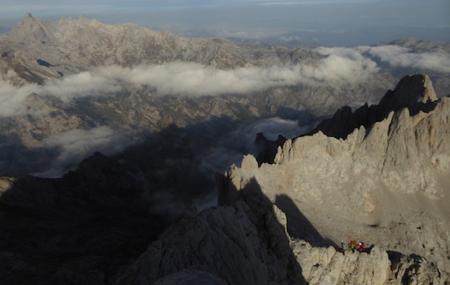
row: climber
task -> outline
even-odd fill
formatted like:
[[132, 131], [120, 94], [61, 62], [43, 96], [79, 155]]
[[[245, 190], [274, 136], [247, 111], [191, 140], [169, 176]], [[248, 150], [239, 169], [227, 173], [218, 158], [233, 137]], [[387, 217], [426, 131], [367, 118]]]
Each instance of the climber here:
[[365, 242], [359, 241], [357, 247], [358, 252], [360, 252], [361, 253], [366, 251], [366, 247], [364, 243]]
[[357, 242], [354, 240], [350, 240], [348, 244], [348, 248], [354, 253], [356, 251], [357, 247]]

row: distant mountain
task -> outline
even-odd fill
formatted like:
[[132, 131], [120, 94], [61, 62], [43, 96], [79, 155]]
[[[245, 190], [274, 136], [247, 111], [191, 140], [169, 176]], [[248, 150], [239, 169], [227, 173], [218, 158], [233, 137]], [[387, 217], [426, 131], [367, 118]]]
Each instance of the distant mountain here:
[[[0, 95], [2, 99], [0, 106], [0, 173], [11, 175], [38, 173], [42, 175], [57, 175], [73, 167], [83, 158], [97, 150], [106, 153], [114, 153], [139, 142], [150, 133], [154, 133], [173, 125], [183, 128], [219, 118], [232, 120], [236, 125], [274, 116], [296, 120], [303, 126], [310, 125], [312, 120], [330, 115], [336, 109], [344, 105], [355, 107], [364, 102], [375, 103], [387, 88], [392, 88], [396, 78], [427, 68], [436, 68], [436, 61], [447, 57], [445, 45], [413, 41], [404, 41], [391, 46], [357, 48], [305, 48], [261, 47], [219, 39], [187, 38], [164, 32], [157, 32], [131, 24], [119, 25], [108, 25], [86, 18], [63, 18], [57, 22], [43, 21], [28, 15], [8, 34], [0, 36]], [[435, 82], [437, 92], [441, 97], [450, 85], [446, 62], [439, 68], [427, 71]], [[432, 57], [424, 54], [428, 47]], [[215, 137], [212, 132], [204, 137]], [[403, 60], [389, 62], [398, 58]]]
[[[131, 66], [139, 64], [158, 64], [174, 61], [182, 61], [195, 62], [225, 68], [243, 66], [249, 63], [258, 64], [280, 64], [284, 59], [278, 55], [279, 50], [253, 49], [247, 49], [234, 44], [229, 41], [217, 39], [186, 38], [165, 32], [156, 32], [133, 24], [119, 25], [108, 25], [85, 18], [63, 18], [57, 22], [42, 21], [30, 15], [22, 20], [1, 42], [2, 62], [17, 73], [16, 81], [25, 80], [32, 82], [43, 83], [46, 78], [60, 78], [58, 71], [66, 75], [88, 70], [96, 66], [110, 65]], [[51, 67], [36, 65], [36, 59], [41, 59], [51, 63]], [[289, 57], [289, 51], [285, 49], [279, 49], [285, 56]]]
[[[0, 37], [0, 95], [9, 99], [2, 102], [0, 113], [1, 135], [3, 142], [0, 146], [0, 173], [12, 175], [45, 172], [54, 167], [54, 161], [63, 158], [69, 161], [62, 163], [63, 169], [72, 166], [83, 157], [71, 160], [59, 150], [61, 140], [67, 141], [76, 131], [88, 135], [98, 134], [97, 128], [108, 128], [109, 134], [100, 133], [102, 141], [113, 140], [98, 146], [96, 140], [92, 149], [105, 151], [112, 143], [116, 147], [124, 141], [118, 138], [125, 136], [128, 143], [134, 143], [146, 134], [158, 131], [172, 125], [183, 127], [214, 118], [227, 118], [236, 122], [277, 115], [294, 119], [302, 118], [306, 112], [314, 116], [321, 116], [345, 102], [350, 103], [374, 96], [389, 85], [391, 80], [387, 74], [375, 74], [371, 82], [362, 82], [349, 86], [325, 82], [311, 85], [297, 84], [275, 86], [239, 94], [229, 93], [202, 97], [179, 94], [162, 95], [152, 86], [136, 86], [122, 81], [122, 77], [112, 80], [109, 73], [120, 67], [123, 76], [132, 71], [133, 79], [145, 72], [133, 67], [145, 65], [155, 65], [165, 69], [165, 63], [180, 62], [197, 63], [226, 73], [224, 78], [240, 78], [253, 87], [265, 82], [258, 77], [273, 76], [272, 84], [278, 85], [276, 76], [281, 76], [280, 80], [300, 80], [270, 70], [264, 68], [302, 63], [307, 64], [305, 73], [327, 57], [314, 51], [305, 49], [263, 48], [240, 46], [226, 40], [214, 39], [184, 38], [168, 33], [156, 32], [134, 25], [106, 25], [94, 20], [64, 18], [57, 22], [42, 21], [29, 15], [9, 33]], [[83, 146], [83, 151], [89, 154], [88, 140]], [[238, 76], [233, 73], [237, 68], [243, 68]], [[169, 74], [177, 65], [167, 67]], [[195, 72], [191, 81], [200, 78]], [[18, 106], [21, 111], [15, 111], [14, 106]], [[109, 71], [108, 66], [116, 66]], [[170, 80], [170, 76], [162, 81]], [[73, 93], [73, 97], [66, 96]]]

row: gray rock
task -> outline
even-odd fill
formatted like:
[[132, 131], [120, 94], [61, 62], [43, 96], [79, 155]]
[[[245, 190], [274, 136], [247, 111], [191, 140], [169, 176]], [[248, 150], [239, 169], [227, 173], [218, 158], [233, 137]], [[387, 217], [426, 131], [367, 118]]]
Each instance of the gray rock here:
[[300, 269], [290, 249], [290, 242], [283, 225], [284, 215], [269, 202], [259, 191], [255, 188], [250, 190], [248, 201], [240, 200], [232, 205], [206, 210], [197, 216], [186, 218], [175, 225], [161, 236], [159, 240], [151, 244], [146, 251], [129, 269], [124, 275], [119, 278], [117, 284], [151, 284], [162, 277], [186, 270], [198, 270], [210, 273], [222, 279], [229, 284], [304, 284]]
[[[204, 211], [198, 215], [187, 218], [176, 224], [161, 236], [159, 240], [151, 244], [147, 250], [118, 280], [116, 284], [160, 284], [158, 280], [170, 280], [174, 282], [189, 282], [198, 276], [185, 272], [200, 271], [221, 278], [225, 284], [441, 284], [445, 284], [445, 280], [436, 266], [420, 256], [406, 256], [400, 253], [388, 252], [375, 246], [369, 253], [338, 252], [334, 247], [314, 247], [304, 240], [293, 240], [286, 231], [287, 217], [262, 194], [256, 181], [252, 181], [237, 193], [233, 200], [223, 200], [226, 205]], [[246, 158], [248, 165], [253, 168], [254, 159]]]
[[[257, 181], [264, 193], [275, 203], [283, 195], [289, 197], [301, 212], [287, 217], [294, 223], [304, 221], [297, 216], [304, 216], [317, 230], [319, 239], [331, 240], [337, 244], [342, 240], [359, 239], [384, 248], [421, 255], [438, 265], [443, 276], [447, 276], [450, 265], [450, 224], [448, 206], [449, 202], [450, 172], [450, 98], [437, 99], [427, 76], [406, 77], [393, 92], [388, 92], [379, 105], [365, 114], [386, 114], [380, 120], [366, 126], [357, 122], [356, 127], [345, 139], [338, 139], [324, 135], [321, 131], [314, 134], [287, 141], [278, 151], [274, 164], [263, 164], [259, 167], [249, 167], [252, 157], [245, 157], [241, 168], [232, 167], [227, 175], [229, 183], [225, 188], [241, 190], [252, 181]], [[347, 119], [327, 124], [337, 130], [346, 123], [355, 124], [351, 120], [356, 116], [348, 114]], [[291, 232], [301, 238], [306, 238], [303, 233]], [[386, 112], [392, 102], [394, 111]], [[291, 228], [302, 228], [300, 224]], [[310, 242], [321, 242], [312, 238]]]

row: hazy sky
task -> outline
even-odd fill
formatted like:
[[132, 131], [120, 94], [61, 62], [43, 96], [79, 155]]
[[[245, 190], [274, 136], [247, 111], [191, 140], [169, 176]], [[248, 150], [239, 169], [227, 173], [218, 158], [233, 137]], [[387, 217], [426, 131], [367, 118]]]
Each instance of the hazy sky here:
[[308, 44], [325, 45], [343, 45], [368, 44], [390, 41], [396, 39], [409, 37], [445, 41], [450, 41], [450, 0], [242, 0], [88, 0], [71, 1], [65, 0], [0, 0], [0, 30], [7, 30], [29, 11], [38, 17], [54, 19], [63, 16], [88, 16], [110, 23], [133, 22], [160, 30], [167, 30], [188, 35], [236, 37], [258, 39], [270, 37], [286, 40], [298, 40]]

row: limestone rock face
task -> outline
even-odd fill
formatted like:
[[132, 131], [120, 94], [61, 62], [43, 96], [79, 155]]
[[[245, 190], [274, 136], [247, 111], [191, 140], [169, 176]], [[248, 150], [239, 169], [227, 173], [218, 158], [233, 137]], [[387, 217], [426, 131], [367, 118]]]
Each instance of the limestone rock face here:
[[399, 253], [389, 252], [376, 247], [372, 249], [370, 253], [355, 253], [347, 252], [343, 253], [336, 251], [333, 247], [323, 248], [313, 247], [305, 241], [294, 241], [292, 244], [293, 251], [302, 269], [303, 275], [309, 284], [420, 284], [445, 284], [445, 279], [443, 279], [438, 269], [432, 264], [421, 257], [417, 256], [405, 256]]
[[184, 219], [163, 234], [158, 241], [151, 244], [141, 256], [119, 280], [117, 284], [150, 284], [167, 275], [172, 275], [178, 272], [198, 270], [207, 272], [222, 279], [230, 284], [304, 284], [300, 269], [291, 251], [289, 238], [286, 233], [283, 223], [283, 215], [281, 211], [273, 207], [271, 203], [260, 193], [256, 187], [248, 191], [252, 193], [230, 205], [207, 210], [196, 216]]
[[152, 243], [136, 262], [123, 274], [117, 279], [117, 284], [175, 284], [175, 280], [181, 284], [194, 280], [200, 284], [206, 279], [212, 284], [395, 284], [444, 284], [445, 280], [435, 265], [418, 256], [408, 257], [398, 253], [389, 253], [382, 249], [375, 247], [368, 253], [339, 252], [333, 247], [316, 247], [303, 240], [292, 239], [286, 228], [287, 219], [284, 213], [270, 202], [260, 190], [256, 181], [252, 181], [235, 195], [235, 200], [214, 209], [207, 210], [198, 215], [183, 219], [162, 235], [158, 241]]
[[[318, 236], [309, 238], [310, 243], [331, 240], [338, 244], [341, 240], [360, 239], [385, 248], [410, 253], [417, 253], [438, 264], [442, 271], [447, 271], [450, 266], [450, 214], [448, 206], [450, 202], [450, 98], [437, 99], [428, 76], [416, 75], [402, 80], [394, 91], [389, 91], [379, 105], [361, 108], [354, 112], [347, 110], [338, 112], [333, 119], [319, 126], [316, 133], [287, 141], [278, 150], [274, 164], [262, 164], [259, 168], [234, 167], [227, 173], [229, 189], [242, 189], [251, 181], [257, 181], [263, 192], [286, 212], [291, 225], [292, 235], [305, 238], [305, 233], [294, 229], [301, 229], [305, 219], [298, 218], [305, 217], [317, 230]], [[282, 207], [280, 202], [284, 196], [288, 196], [302, 213], [297, 215], [286, 207]], [[346, 124], [352, 125], [356, 128], [347, 134]], [[319, 130], [326, 125], [330, 137]]]
[[401, 79], [394, 90], [389, 90], [381, 100], [379, 104], [370, 106], [364, 105], [353, 112], [350, 107], [346, 106], [338, 110], [332, 118], [322, 121], [312, 133], [320, 131], [329, 136], [337, 138], [346, 138], [356, 128], [363, 126], [369, 128], [376, 123], [382, 121], [388, 117], [390, 112], [395, 111], [400, 111], [404, 108], [408, 108], [411, 114], [415, 114], [420, 111], [425, 112], [431, 110], [438, 99], [429, 76], [420, 74], [408, 76]]

